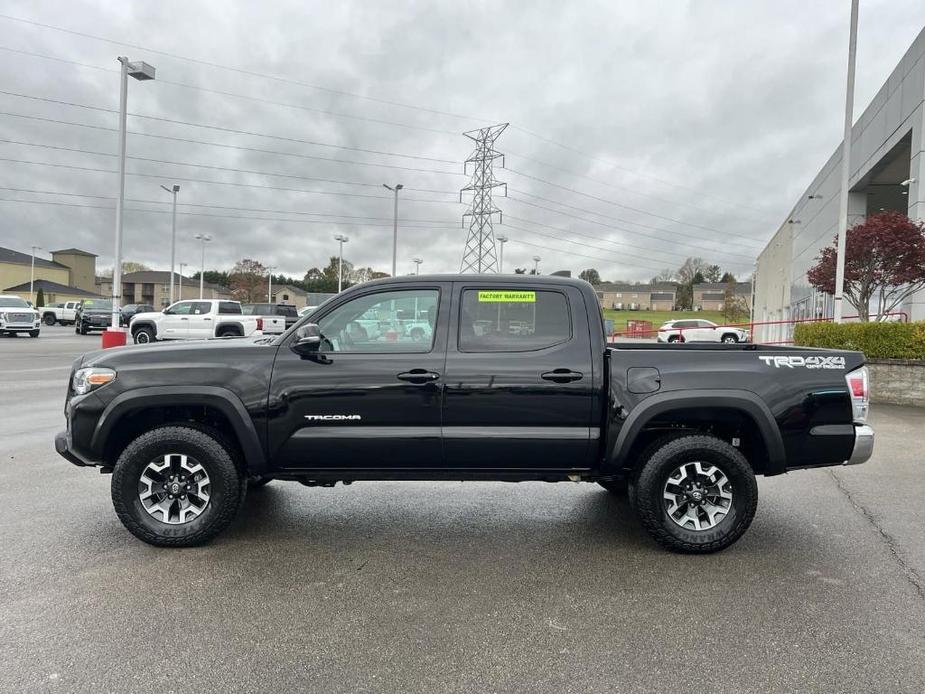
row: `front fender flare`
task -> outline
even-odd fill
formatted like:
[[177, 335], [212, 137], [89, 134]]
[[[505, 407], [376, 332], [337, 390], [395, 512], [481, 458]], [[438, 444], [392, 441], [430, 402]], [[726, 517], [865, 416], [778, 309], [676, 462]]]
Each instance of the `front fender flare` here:
[[249, 471], [262, 472], [266, 467], [266, 456], [252, 419], [241, 400], [230, 389], [214, 386], [156, 386], [127, 391], [114, 398], [105, 408], [99, 419], [90, 444], [90, 449], [101, 454], [109, 437], [120, 418], [130, 413], [153, 407], [185, 405], [213, 407], [221, 412], [229, 421], [239, 444]]
[[754, 421], [763, 439], [768, 457], [768, 465], [765, 474], [774, 475], [786, 470], [786, 455], [782, 437], [774, 416], [761, 398], [751, 391], [710, 389], [658, 393], [644, 400], [631, 410], [619, 432], [608, 457], [609, 464], [620, 468], [631, 462], [626, 459], [634, 441], [646, 425], [655, 417], [673, 410], [689, 408], [721, 408], [741, 411]]

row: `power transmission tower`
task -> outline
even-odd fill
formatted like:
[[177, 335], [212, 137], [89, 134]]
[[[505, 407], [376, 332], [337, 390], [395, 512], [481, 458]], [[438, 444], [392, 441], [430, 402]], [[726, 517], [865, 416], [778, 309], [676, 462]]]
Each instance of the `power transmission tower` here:
[[461, 264], [461, 272], [488, 273], [498, 273], [498, 266], [493, 225], [493, 215], [498, 214], [501, 223], [501, 210], [494, 205], [492, 198], [492, 192], [494, 188], [503, 186], [507, 195], [506, 183], [495, 180], [493, 173], [493, 161], [501, 157], [501, 166], [504, 167], [504, 155], [494, 149], [495, 141], [509, 124], [505, 123], [463, 133], [467, 137], [475, 141], [475, 148], [465, 163], [464, 171], [468, 174], [468, 164], [472, 163], [474, 167], [470, 183], [460, 191], [460, 203], [464, 192], [472, 191], [472, 202], [463, 216], [463, 228], [469, 218], [468, 234]]

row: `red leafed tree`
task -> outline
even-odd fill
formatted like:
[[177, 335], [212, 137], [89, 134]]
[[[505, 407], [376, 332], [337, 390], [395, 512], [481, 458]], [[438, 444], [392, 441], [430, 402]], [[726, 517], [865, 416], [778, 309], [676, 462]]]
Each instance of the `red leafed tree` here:
[[250, 259], [243, 259], [234, 265], [229, 275], [229, 284], [235, 299], [247, 303], [259, 302], [267, 300], [268, 283], [267, 278], [267, 268], [258, 261]]
[[[844, 295], [856, 309], [862, 321], [869, 320], [871, 300], [877, 297], [877, 318], [898, 308], [905, 299], [925, 286], [925, 224], [893, 210], [870, 215], [862, 222], [848, 229], [846, 238]], [[808, 282], [818, 290], [835, 294], [836, 245], [821, 249], [816, 265], [807, 272]]]

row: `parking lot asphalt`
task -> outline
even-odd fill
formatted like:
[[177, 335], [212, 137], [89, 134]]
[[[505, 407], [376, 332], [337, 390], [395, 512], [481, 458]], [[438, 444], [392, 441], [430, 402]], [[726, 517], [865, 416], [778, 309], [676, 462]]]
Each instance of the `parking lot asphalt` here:
[[140, 543], [122, 527], [111, 508], [108, 476], [70, 465], [54, 453], [53, 434], [64, 426], [62, 407], [69, 365], [80, 352], [98, 347], [100, 336], [77, 337], [71, 328], [43, 328], [40, 338], [0, 338], [0, 691], [7, 692], [564, 692], [708, 691], [713, 692], [923, 692], [925, 683], [925, 487], [922, 448], [925, 410], [875, 405], [871, 419], [878, 436], [874, 459], [863, 466], [797, 472], [759, 481], [760, 499], [756, 522], [740, 542], [720, 554], [696, 557], [666, 554], [647, 537], [623, 501], [592, 484], [496, 483], [360, 483], [328, 489], [276, 482], [248, 495], [243, 513], [230, 530], [205, 548], [161, 550]]

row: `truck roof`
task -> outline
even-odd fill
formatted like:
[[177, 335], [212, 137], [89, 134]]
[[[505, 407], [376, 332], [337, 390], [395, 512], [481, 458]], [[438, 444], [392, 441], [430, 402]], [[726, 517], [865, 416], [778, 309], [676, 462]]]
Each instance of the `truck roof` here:
[[443, 281], [474, 282], [488, 284], [535, 284], [539, 282], [546, 284], [554, 284], [587, 288], [591, 286], [585, 281], [580, 279], [549, 275], [495, 274], [471, 274], [451, 273], [449, 274], [436, 274], [404, 275], [373, 280], [366, 282], [361, 286], [384, 284]]

